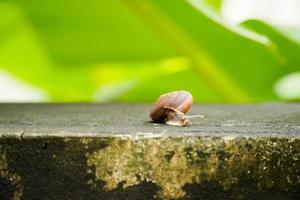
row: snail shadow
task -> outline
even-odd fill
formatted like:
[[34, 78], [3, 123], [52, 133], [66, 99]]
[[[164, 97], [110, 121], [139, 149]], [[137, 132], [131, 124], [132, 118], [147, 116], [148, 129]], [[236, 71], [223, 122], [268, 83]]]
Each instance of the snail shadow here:
[[168, 126], [163, 122], [159, 123], [151, 121], [152, 120], [146, 120], [148, 121], [144, 121], [143, 124], [149, 126]]
[[[169, 125], [164, 122], [158, 123], [159, 122], [154, 122], [150, 120], [148, 121], [144, 121], [143, 123], [145, 127], [150, 128], [155, 128], [153, 129], [164, 131], [164, 132], [170, 130], [176, 130], [176, 132], [179, 130], [183, 130], [187, 131], [186, 130], [191, 127], [189, 126], [181, 126]], [[180, 132], [182, 131], [178, 131]]]

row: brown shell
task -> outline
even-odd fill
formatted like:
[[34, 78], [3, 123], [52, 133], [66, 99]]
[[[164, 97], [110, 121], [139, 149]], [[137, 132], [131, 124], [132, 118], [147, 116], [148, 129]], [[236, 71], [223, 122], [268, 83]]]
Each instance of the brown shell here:
[[152, 111], [151, 109], [150, 115], [151, 119], [155, 122], [162, 122], [166, 119], [167, 115], [166, 117], [165, 107], [171, 107], [176, 109], [184, 113], [188, 112], [191, 106], [192, 106], [193, 98], [191, 94], [187, 91], [181, 90], [183, 91], [176, 91], [167, 93], [160, 96], [153, 106]]

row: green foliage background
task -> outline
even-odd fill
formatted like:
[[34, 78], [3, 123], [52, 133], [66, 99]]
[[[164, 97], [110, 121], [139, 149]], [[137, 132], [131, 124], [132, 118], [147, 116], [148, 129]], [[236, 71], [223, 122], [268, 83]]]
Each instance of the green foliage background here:
[[[292, 31], [278, 27], [274, 27], [257, 20], [249, 20], [237, 26], [228, 25], [218, 14], [221, 0], [111, 0], [107, 1], [89, 0], [0, 0], [0, 67], [26, 82], [44, 89], [54, 102], [83, 101], [95, 101], [150, 102], [154, 100], [162, 93], [173, 90], [185, 89], [192, 92], [196, 102], [249, 102], [283, 100], [274, 94], [274, 86], [279, 79], [288, 74], [300, 71], [300, 43], [294, 35], [300, 34], [296, 29]], [[292, 99], [299, 100], [300, 94]]]

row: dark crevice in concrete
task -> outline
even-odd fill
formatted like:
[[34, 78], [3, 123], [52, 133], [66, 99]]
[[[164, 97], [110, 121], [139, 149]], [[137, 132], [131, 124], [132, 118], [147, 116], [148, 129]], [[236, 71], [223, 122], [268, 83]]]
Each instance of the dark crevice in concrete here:
[[[93, 190], [87, 182], [94, 179], [94, 173], [87, 173], [86, 160], [85, 154], [89, 152], [84, 149], [83, 144], [76, 140], [72, 141], [67, 145], [62, 139], [36, 139], [30, 140], [26, 139], [22, 141], [11, 139], [7, 140], [1, 140], [1, 145], [5, 145], [6, 154], [7, 156], [8, 168], [21, 176], [24, 187], [22, 199], [29, 199], [34, 200], [43, 199], [47, 200], [68, 199], [99, 199], [100, 194]], [[96, 147], [101, 149], [101, 143]]]
[[199, 184], [188, 184], [182, 188], [188, 193], [182, 200], [188, 199], [195, 200], [207, 199], [214, 200], [230, 199], [235, 200], [241, 199], [246, 200], [268, 200], [272, 199], [277, 200], [286, 200], [288, 199], [293, 200], [300, 199], [300, 187], [292, 187], [285, 191], [279, 190], [273, 187], [266, 190], [259, 190], [256, 185], [255, 181], [247, 178], [241, 178], [239, 182], [233, 187], [229, 190], [225, 191], [223, 189], [218, 182], [203, 182]]
[[186, 195], [182, 200], [188, 199], [197, 200], [205, 199], [216, 200], [228, 199], [230, 196], [230, 194], [222, 189], [222, 188], [219, 183], [215, 182], [203, 182], [200, 184], [188, 184], [182, 188], [186, 191], [187, 194]]
[[0, 177], [0, 200], [8, 200], [13, 198], [14, 194], [14, 193], [16, 189], [9, 179], [7, 178]]
[[125, 189], [122, 186], [122, 184], [119, 184], [117, 188], [113, 190], [109, 191], [103, 192], [103, 188], [105, 184], [104, 182], [100, 181], [97, 183], [97, 187], [98, 195], [95, 199], [116, 200], [148, 200], [155, 199], [160, 200], [160, 199], [157, 195], [158, 190], [159, 192], [159, 187], [152, 183], [143, 182], [135, 186], [131, 186]]

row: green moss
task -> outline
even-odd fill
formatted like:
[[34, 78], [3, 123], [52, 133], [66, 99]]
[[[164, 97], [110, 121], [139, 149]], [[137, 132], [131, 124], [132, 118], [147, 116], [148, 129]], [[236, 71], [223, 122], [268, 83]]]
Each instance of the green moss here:
[[95, 167], [95, 178], [106, 182], [105, 189], [109, 191], [115, 189], [120, 183], [125, 188], [139, 184], [142, 182], [151, 182], [156, 184], [160, 187], [159, 196], [164, 199], [171, 199], [184, 197], [185, 193], [183, 187], [188, 184], [200, 184], [204, 181], [216, 181], [221, 185], [224, 190], [228, 190], [235, 185], [239, 184], [240, 179], [245, 177], [255, 182], [258, 190], [263, 190], [272, 187], [281, 190], [285, 190], [291, 186], [300, 184], [300, 141], [296, 138], [291, 139], [277, 138], [222, 138], [200, 137], [163, 137], [159, 138], [134, 139], [130, 138], [111, 138], [108, 142], [108, 146], [93, 153], [88, 155], [87, 163], [89, 167]]

